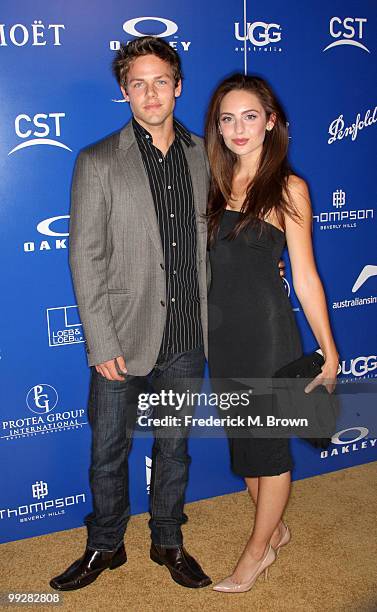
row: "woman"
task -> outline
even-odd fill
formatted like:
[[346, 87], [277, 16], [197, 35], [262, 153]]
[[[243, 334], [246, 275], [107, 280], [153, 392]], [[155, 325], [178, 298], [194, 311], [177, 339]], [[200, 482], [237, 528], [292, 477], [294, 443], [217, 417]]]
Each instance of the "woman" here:
[[[212, 174], [208, 213], [209, 243], [212, 281], [209, 296], [209, 364], [214, 386], [219, 390], [232, 387], [232, 379], [269, 379], [279, 368], [302, 356], [301, 344], [292, 309], [279, 275], [278, 262], [286, 242], [291, 263], [294, 289], [325, 358], [322, 373], [305, 389], [309, 391], [322, 383], [330, 393], [334, 389], [338, 363], [338, 355], [331, 332], [323, 288], [314, 263], [311, 234], [312, 215], [308, 188], [303, 180], [291, 173], [287, 160], [288, 140], [287, 122], [283, 109], [268, 84], [261, 78], [236, 74], [221, 83], [214, 92], [207, 115], [205, 141]], [[280, 548], [291, 540], [289, 529], [281, 520], [289, 495], [292, 464], [288, 438], [234, 437], [229, 436], [233, 471], [244, 477], [250, 494], [256, 505], [255, 521], [252, 533], [231, 576], [215, 586], [215, 590], [227, 592], [242, 592], [250, 589], [259, 575], [273, 563]]]

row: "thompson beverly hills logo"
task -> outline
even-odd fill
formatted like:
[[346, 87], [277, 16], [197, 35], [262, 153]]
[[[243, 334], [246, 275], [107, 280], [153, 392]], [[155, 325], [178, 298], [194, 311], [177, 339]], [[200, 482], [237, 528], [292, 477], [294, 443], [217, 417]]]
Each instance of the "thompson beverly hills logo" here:
[[61, 215], [41, 220], [36, 227], [37, 232], [47, 238], [41, 239], [31, 240], [23, 243], [23, 250], [25, 253], [38, 252], [48, 252], [58, 250], [63, 250], [67, 249], [67, 245], [66, 240], [69, 235], [68, 226], [68, 221], [71, 215]]
[[[234, 35], [236, 40], [242, 42], [246, 45], [248, 52], [281, 52], [282, 50], [280, 44], [282, 37], [282, 29], [280, 24], [274, 23], [268, 23], [264, 21], [246, 22], [246, 30], [244, 25], [239, 22], [234, 22]], [[236, 52], [244, 51], [246, 49], [243, 45], [234, 47]]]
[[156, 17], [138, 17], [125, 21], [122, 26], [123, 31], [127, 35], [126, 40], [113, 40], [109, 42], [110, 50], [115, 51], [119, 49], [122, 42], [129, 43], [131, 38], [140, 37], [147, 35], [153, 35], [157, 37], [161, 37], [166, 39], [170, 46], [177, 50], [188, 52], [191, 45], [191, 41], [181, 40], [179, 32], [179, 25], [168, 18]]
[[69, 508], [86, 502], [86, 497], [85, 493], [74, 494], [63, 497], [52, 499], [49, 493], [48, 483], [41, 480], [31, 484], [31, 491], [30, 500], [21, 500], [25, 503], [16, 507], [0, 508], [0, 520], [15, 519], [20, 523], [26, 523], [31, 521], [40, 520], [62, 515], [69, 511]]
[[66, 306], [47, 308], [46, 313], [47, 319], [48, 339], [50, 347], [63, 346], [85, 342], [82, 325], [79, 316], [79, 312], [77, 304], [72, 306]]
[[321, 451], [320, 455], [321, 459], [326, 459], [330, 457], [342, 455], [349, 455], [350, 453], [359, 452], [366, 449], [373, 448], [376, 446], [377, 438], [367, 438], [369, 432], [368, 428], [356, 426], [356, 427], [344, 429], [334, 434], [331, 440], [330, 449]]
[[374, 219], [374, 208], [364, 209], [348, 209], [348, 198], [346, 193], [343, 189], [339, 188], [332, 193], [332, 205], [334, 210], [321, 211], [319, 214], [313, 214], [313, 220], [318, 226], [320, 230], [340, 230], [355, 229], [361, 221], [362, 222]]
[[[365, 306], [377, 303], [377, 296], [373, 295], [369, 295], [368, 297], [354, 297], [350, 299], [346, 299], [339, 301], [334, 301], [331, 308], [335, 309]], [[377, 276], [377, 266], [372, 264], [368, 264], [362, 268], [360, 272], [357, 276], [352, 287], [352, 293], [356, 293], [358, 291], [368, 282], [368, 286], [371, 278]]]
[[346, 125], [343, 114], [339, 115], [336, 119], [331, 122], [328, 129], [329, 138], [328, 139], [328, 144], [332, 144], [338, 140], [342, 140], [351, 137], [352, 142], [356, 140], [361, 130], [371, 126], [377, 122], [377, 106], [365, 111], [365, 114], [358, 113], [353, 124]]
[[35, 436], [38, 434], [47, 434], [61, 432], [76, 429], [80, 429], [87, 424], [86, 413], [86, 409], [77, 409], [60, 411], [56, 410], [59, 402], [58, 392], [53, 386], [45, 383], [39, 383], [32, 387], [26, 394], [26, 406], [29, 412], [18, 412], [6, 420], [0, 421], [0, 439], [9, 440]]
[[16, 47], [33, 46], [61, 46], [61, 37], [62, 31], [66, 29], [64, 24], [44, 24], [42, 20], [34, 20], [32, 24], [28, 25], [17, 23], [12, 25], [4, 24], [0, 24], [0, 47], [12, 46]]
[[323, 52], [327, 51], [335, 47], [346, 45], [356, 47], [370, 54], [370, 51], [362, 41], [365, 33], [365, 25], [367, 22], [367, 18], [351, 17], [342, 18], [335, 16], [330, 19], [329, 26], [329, 32], [332, 39], [332, 42], [323, 49]]
[[16, 135], [21, 141], [7, 154], [10, 155], [22, 149], [35, 146], [45, 145], [64, 149], [71, 152], [73, 150], [60, 140], [62, 133], [61, 126], [62, 120], [66, 117], [65, 113], [59, 112], [53, 112], [48, 114], [42, 113], [38, 113], [32, 116], [25, 114], [18, 114], [14, 121]]

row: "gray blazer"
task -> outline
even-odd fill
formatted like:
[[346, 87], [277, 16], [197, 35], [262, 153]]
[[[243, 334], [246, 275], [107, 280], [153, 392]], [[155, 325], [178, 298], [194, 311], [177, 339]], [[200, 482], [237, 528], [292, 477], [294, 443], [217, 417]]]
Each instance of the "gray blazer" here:
[[[166, 283], [163, 252], [155, 208], [147, 176], [130, 121], [122, 130], [83, 150], [77, 158], [72, 185], [69, 259], [80, 316], [84, 329], [89, 367], [120, 355], [124, 356], [129, 374], [145, 375], [153, 369], [160, 349], [166, 318]], [[206, 210], [208, 187], [208, 166], [202, 140], [192, 134], [192, 146], [182, 144], [192, 178], [197, 228], [197, 264], [201, 306], [201, 317], [206, 355], [207, 348], [206, 220], [202, 217]]]

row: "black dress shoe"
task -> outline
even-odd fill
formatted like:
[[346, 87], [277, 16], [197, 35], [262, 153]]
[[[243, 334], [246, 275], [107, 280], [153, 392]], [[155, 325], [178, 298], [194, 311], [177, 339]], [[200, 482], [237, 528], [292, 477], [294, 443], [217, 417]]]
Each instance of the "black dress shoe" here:
[[172, 548], [167, 548], [156, 545], [152, 543], [150, 554], [151, 561], [152, 560], [160, 565], [165, 565], [169, 570], [173, 580], [182, 586], [192, 588], [201, 588], [210, 585], [212, 581], [203, 571], [199, 564], [194, 558], [189, 555], [183, 546], [179, 546]]
[[55, 589], [61, 591], [67, 591], [74, 590], [85, 587], [96, 580], [100, 573], [106, 569], [112, 570], [124, 564], [127, 560], [126, 552], [123, 544], [116, 551], [108, 552], [94, 550], [86, 548], [84, 555], [73, 563], [64, 573], [54, 578], [50, 582], [50, 586]]

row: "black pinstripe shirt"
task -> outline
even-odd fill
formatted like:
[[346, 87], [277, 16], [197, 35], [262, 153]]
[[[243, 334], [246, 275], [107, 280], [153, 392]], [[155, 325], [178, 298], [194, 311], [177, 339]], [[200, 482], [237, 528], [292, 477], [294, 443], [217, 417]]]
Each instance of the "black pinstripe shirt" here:
[[184, 152], [183, 147], [192, 145], [191, 135], [180, 123], [174, 120], [175, 138], [165, 156], [154, 146], [151, 134], [133, 119], [133, 128], [149, 181], [157, 215], [164, 255], [164, 265], [166, 273], [167, 316], [160, 354], [185, 352], [200, 346], [203, 342], [200, 312], [200, 303], [196, 256], [196, 224], [193, 191], [190, 172]]

